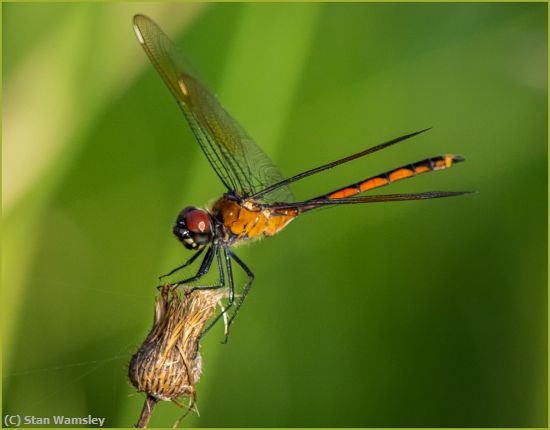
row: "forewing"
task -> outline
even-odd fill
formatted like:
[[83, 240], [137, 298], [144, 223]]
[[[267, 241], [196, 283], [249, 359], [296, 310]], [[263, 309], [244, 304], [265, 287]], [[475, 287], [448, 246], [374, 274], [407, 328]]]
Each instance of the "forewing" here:
[[[134, 27], [139, 41], [153, 64], [176, 99], [208, 160], [221, 180], [229, 191], [235, 191], [244, 196], [250, 196], [273, 184], [283, 180], [281, 173], [266, 155], [227, 112], [221, 105], [217, 99], [200, 80], [190, 64], [152, 19], [142, 15], [135, 15], [134, 20]], [[289, 187], [282, 187], [261, 197], [263, 202], [287, 201], [293, 200]]]

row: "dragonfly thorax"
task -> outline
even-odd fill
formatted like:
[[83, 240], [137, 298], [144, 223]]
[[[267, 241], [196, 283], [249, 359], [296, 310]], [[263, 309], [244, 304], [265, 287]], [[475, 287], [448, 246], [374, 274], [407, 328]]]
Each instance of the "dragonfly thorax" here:
[[182, 243], [187, 249], [197, 249], [211, 242], [213, 238], [213, 230], [212, 228], [213, 222], [209, 214], [205, 211], [192, 206], [188, 206], [181, 211], [178, 216], [175, 224], [173, 228], [173, 233]]

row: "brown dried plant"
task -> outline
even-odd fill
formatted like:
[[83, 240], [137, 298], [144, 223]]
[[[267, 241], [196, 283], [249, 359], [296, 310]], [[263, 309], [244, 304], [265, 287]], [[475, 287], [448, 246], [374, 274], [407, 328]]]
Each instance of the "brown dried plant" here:
[[185, 414], [175, 423], [174, 428], [196, 406], [196, 385], [202, 372], [202, 360], [199, 350], [199, 340], [206, 323], [215, 312], [217, 306], [226, 295], [226, 291], [202, 289], [178, 291], [167, 285], [162, 287], [156, 301], [153, 327], [138, 351], [133, 355], [129, 367], [129, 378], [138, 392], [144, 392], [147, 397], [139, 420], [136, 427], [146, 427], [157, 402], [161, 400], [170, 401], [183, 408], [178, 399], [187, 398], [189, 402]]

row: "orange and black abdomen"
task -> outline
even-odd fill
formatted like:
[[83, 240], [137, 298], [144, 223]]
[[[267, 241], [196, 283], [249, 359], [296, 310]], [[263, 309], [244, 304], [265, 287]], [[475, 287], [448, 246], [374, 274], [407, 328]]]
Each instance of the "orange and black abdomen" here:
[[293, 219], [298, 215], [298, 211], [293, 209], [286, 210], [275, 213], [269, 209], [263, 210], [249, 201], [240, 202], [222, 197], [212, 206], [212, 213], [224, 225], [226, 240], [232, 242], [236, 242], [247, 239], [256, 239], [266, 236], [272, 236], [281, 230]]
[[449, 168], [454, 164], [464, 160], [460, 156], [449, 154], [426, 159], [400, 167], [376, 176], [366, 179], [319, 197], [312, 200], [337, 200], [351, 197], [364, 192], [387, 185], [397, 181], [431, 171], [441, 170]]

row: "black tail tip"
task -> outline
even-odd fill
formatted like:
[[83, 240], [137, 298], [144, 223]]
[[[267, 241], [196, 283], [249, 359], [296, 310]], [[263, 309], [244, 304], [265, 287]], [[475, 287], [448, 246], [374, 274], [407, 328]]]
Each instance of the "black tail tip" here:
[[415, 136], [426, 132], [432, 130], [433, 127], [429, 127], [424, 129], [411, 133], [411, 136]]
[[474, 195], [479, 193], [479, 191], [475, 190], [473, 191], [469, 191], [451, 192], [453, 193], [449, 195], [452, 196], [460, 196], [465, 195], [463, 196], [470, 195]]

